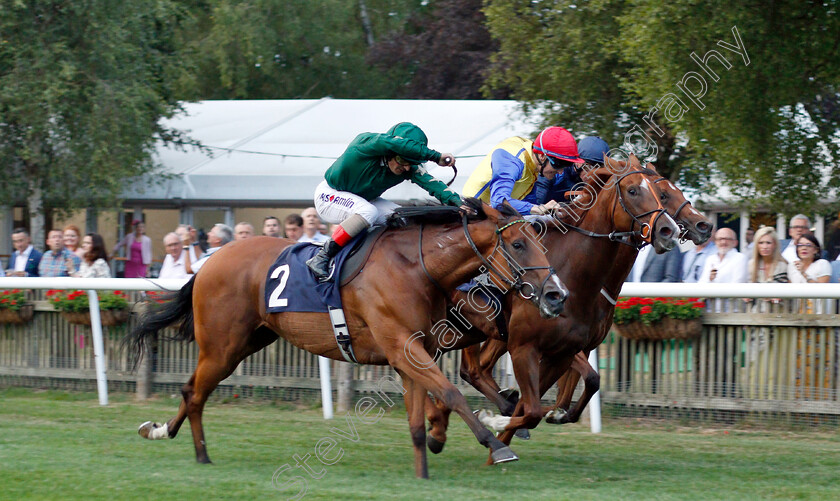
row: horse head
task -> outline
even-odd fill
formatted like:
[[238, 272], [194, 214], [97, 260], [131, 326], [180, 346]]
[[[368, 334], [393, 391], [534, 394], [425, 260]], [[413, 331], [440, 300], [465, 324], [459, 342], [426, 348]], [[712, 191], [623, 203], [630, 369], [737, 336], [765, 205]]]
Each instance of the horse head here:
[[[654, 182], [661, 192], [663, 205], [680, 227], [682, 231], [681, 238], [692, 240], [695, 244], [699, 245], [709, 240], [712, 234], [713, 223], [694, 208], [681, 191], [669, 180], [663, 177], [659, 177]], [[651, 163], [647, 163], [646, 168], [656, 172], [655, 166]]]
[[540, 237], [530, 224], [511, 206], [505, 201], [498, 211], [485, 203], [475, 208], [475, 199], [468, 199], [466, 203], [484, 215], [494, 225], [495, 245], [486, 257], [477, 251], [490, 275], [492, 281], [504, 290], [513, 288], [525, 299], [537, 306], [543, 318], [554, 318], [562, 313], [569, 293], [565, 285], [561, 282], [548, 262], [545, 248], [540, 242]]
[[611, 205], [614, 231], [630, 231], [643, 243], [650, 243], [658, 254], [672, 249], [676, 244], [679, 228], [663, 206], [661, 199], [661, 192], [653, 181], [660, 176], [652, 171], [643, 168], [636, 157], [632, 155], [629, 160], [623, 161], [607, 158], [604, 166], [585, 172], [582, 176], [591, 188], [596, 187], [580, 203], [593, 205], [598, 202], [604, 203], [602, 211]]

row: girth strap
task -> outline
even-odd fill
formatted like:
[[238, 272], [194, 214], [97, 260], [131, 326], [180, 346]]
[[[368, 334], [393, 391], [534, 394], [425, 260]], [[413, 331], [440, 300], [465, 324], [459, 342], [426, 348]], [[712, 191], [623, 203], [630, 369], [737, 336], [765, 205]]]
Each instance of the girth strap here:
[[358, 362], [353, 351], [348, 327], [347, 327], [343, 309], [328, 307], [331, 322], [338, 347], [342, 355], [347, 362], [358, 364]]

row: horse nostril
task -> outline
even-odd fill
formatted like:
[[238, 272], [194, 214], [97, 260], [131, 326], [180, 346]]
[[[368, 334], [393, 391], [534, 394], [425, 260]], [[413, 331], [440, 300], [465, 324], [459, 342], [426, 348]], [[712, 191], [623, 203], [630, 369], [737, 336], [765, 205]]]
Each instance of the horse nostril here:
[[705, 233], [710, 232], [711, 230], [711, 225], [705, 222], [697, 222], [696, 227], [700, 232]]
[[546, 299], [552, 304], [564, 302], [566, 298], [565, 295], [558, 291], [551, 291], [546, 294]]
[[673, 230], [669, 227], [665, 227], [661, 228], [659, 232], [660, 234], [661, 235], [665, 237], [669, 237], [673, 234]]

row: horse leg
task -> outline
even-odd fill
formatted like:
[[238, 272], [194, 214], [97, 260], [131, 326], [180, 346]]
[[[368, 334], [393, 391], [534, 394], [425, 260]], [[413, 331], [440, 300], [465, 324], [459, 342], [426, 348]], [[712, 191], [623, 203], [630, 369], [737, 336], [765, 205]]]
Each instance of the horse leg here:
[[[394, 368], [403, 372], [417, 384], [428, 390], [447, 407], [461, 416], [480, 444], [491, 449], [491, 456], [494, 463], [513, 461], [519, 459], [509, 447], [501, 442], [488, 430], [480, 423], [469, 407], [465, 398], [451, 382], [447, 379], [436, 365], [434, 360], [420, 343], [414, 343], [408, 335], [391, 338], [397, 343], [385, 352], [390, 353], [389, 362]], [[392, 333], [398, 329], [391, 329]]]
[[429, 422], [429, 432], [427, 436], [427, 444], [431, 452], [435, 454], [442, 452], [446, 441], [446, 431], [448, 427], [449, 418], [451, 411], [441, 402], [430, 397], [426, 394], [425, 404], [426, 416]]
[[406, 391], [404, 398], [407, 412], [411, 437], [414, 450], [415, 466], [415, 474], [417, 478], [428, 479], [428, 466], [426, 454], [426, 441], [424, 407], [427, 396], [426, 390], [401, 371], [398, 371], [403, 380]]
[[[546, 415], [546, 422], [557, 424], [574, 423], [578, 422], [583, 411], [592, 397], [600, 389], [600, 376], [589, 363], [586, 352], [580, 352], [575, 357], [571, 366], [574, 372], [568, 371], [560, 381], [566, 380], [571, 382], [575, 385], [567, 385], [565, 390], [568, 395], [569, 402], [579, 379], [583, 376], [584, 384], [584, 390], [580, 398], [572, 409], [568, 411], [570, 403], [566, 403], [565, 413], [556, 412], [551, 416]], [[558, 392], [558, 403], [560, 396]]]

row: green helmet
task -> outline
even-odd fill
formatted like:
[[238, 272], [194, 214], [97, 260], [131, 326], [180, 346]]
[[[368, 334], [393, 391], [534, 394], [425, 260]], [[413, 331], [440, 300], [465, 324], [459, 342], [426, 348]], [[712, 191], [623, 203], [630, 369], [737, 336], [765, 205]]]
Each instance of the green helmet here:
[[[386, 133], [390, 135], [416, 141], [428, 147], [428, 140], [426, 134], [417, 126], [409, 122], [401, 122], [391, 127]], [[422, 159], [403, 158], [407, 161], [414, 165], [422, 164], [426, 161]]]

